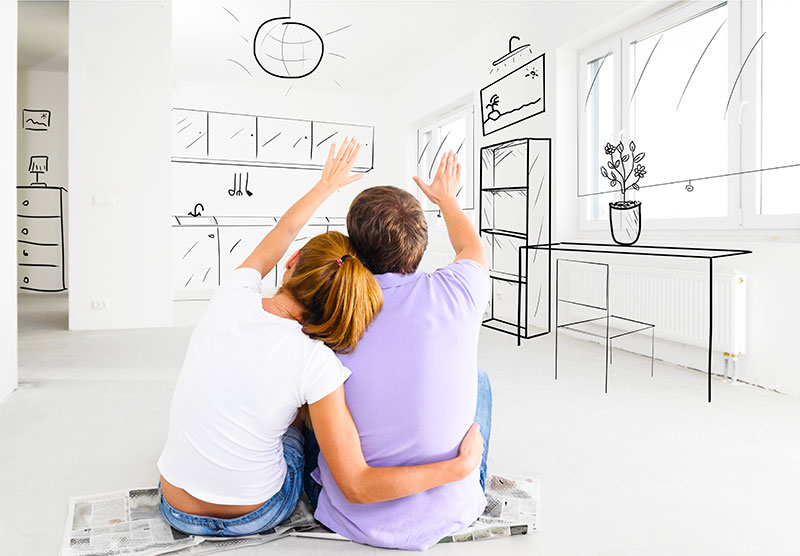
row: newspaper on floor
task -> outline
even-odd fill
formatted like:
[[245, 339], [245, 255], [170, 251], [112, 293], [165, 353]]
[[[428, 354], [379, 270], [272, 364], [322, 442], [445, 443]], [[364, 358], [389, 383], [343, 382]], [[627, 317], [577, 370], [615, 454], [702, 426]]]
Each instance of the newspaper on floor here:
[[267, 543], [289, 535], [294, 531], [317, 526], [307, 502], [300, 503], [291, 516], [278, 527], [260, 534], [241, 537], [204, 537], [187, 535], [172, 528], [160, 513], [158, 488], [150, 488], [114, 492], [97, 495], [71, 498], [65, 533], [60, 556], [117, 556], [200, 555], [245, 546]]
[[[310, 506], [303, 495], [291, 517], [275, 528], [259, 534], [240, 537], [202, 537], [183, 534], [172, 528], [160, 513], [158, 489], [151, 488], [120, 491], [97, 495], [71, 498], [61, 556], [159, 556], [197, 556], [242, 547], [262, 544], [290, 536], [343, 540], [347, 539], [327, 529], [314, 519]], [[538, 480], [494, 475], [489, 477], [486, 490], [487, 508], [475, 523], [442, 539], [441, 543], [483, 540], [532, 532], [537, 529], [539, 486]]]

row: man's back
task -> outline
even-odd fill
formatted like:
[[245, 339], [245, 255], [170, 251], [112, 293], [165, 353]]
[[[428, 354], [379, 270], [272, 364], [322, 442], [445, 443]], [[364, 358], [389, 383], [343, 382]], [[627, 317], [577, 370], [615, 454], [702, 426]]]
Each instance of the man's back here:
[[[465, 431], [473, 421], [476, 407], [477, 375], [477, 345], [481, 318], [489, 296], [488, 271], [472, 260], [461, 260], [433, 273], [385, 274], [376, 276], [384, 293], [384, 306], [353, 354], [341, 356], [342, 361], [353, 373], [345, 385], [347, 401], [359, 432], [366, 461], [373, 466], [384, 466], [429, 463], [454, 457]], [[412, 549], [426, 549], [444, 536], [471, 523], [482, 513], [485, 501], [476, 471], [466, 479], [401, 499], [377, 504], [355, 505], [347, 503], [331, 476], [324, 459], [320, 455], [318, 477], [322, 487], [316, 517], [329, 528], [354, 540], [378, 546]]]

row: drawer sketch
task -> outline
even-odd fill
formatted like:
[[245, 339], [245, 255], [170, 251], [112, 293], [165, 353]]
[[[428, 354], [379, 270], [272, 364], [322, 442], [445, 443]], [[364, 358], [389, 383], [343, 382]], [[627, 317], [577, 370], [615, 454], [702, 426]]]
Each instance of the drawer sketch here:
[[[240, 265], [261, 240], [277, 223], [278, 217], [244, 216], [172, 216], [174, 301], [202, 300], [209, 299], [228, 273]], [[345, 233], [345, 217], [315, 217], [300, 232], [278, 264], [262, 281], [262, 288], [268, 290], [280, 286], [287, 259], [315, 235], [333, 230]]]
[[357, 137], [362, 147], [353, 169], [364, 174], [374, 168], [374, 127], [367, 125], [328, 122], [180, 108], [173, 108], [172, 143], [172, 162], [302, 169], [322, 169], [332, 142], [339, 144], [346, 137]]
[[58, 292], [66, 290], [65, 253], [65, 229], [64, 214], [67, 190], [61, 187], [47, 186], [17, 186], [17, 228], [18, 286], [20, 290], [38, 292]]

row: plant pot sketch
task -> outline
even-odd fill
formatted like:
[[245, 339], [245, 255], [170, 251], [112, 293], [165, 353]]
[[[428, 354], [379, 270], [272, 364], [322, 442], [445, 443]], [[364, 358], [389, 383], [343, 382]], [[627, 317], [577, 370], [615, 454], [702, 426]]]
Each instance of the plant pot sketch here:
[[616, 201], [609, 203], [609, 219], [612, 238], [615, 243], [622, 245], [633, 245], [638, 241], [641, 231], [641, 201]]
[[606, 165], [600, 167], [600, 172], [603, 177], [609, 180], [611, 188], [619, 188], [622, 200], [609, 203], [609, 216], [612, 238], [618, 245], [633, 245], [638, 241], [641, 231], [641, 202], [627, 199], [628, 191], [639, 191], [639, 182], [646, 174], [645, 166], [641, 162], [645, 156], [644, 152], [636, 152], [636, 145], [632, 140], [628, 146], [629, 152], [625, 154], [625, 147], [621, 141], [616, 145], [607, 143], [604, 148], [604, 153], [610, 157]]

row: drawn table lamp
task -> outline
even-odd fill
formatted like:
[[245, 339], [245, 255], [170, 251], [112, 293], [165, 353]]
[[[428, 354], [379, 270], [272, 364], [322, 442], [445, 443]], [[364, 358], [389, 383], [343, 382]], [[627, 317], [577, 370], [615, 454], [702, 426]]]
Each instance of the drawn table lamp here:
[[48, 156], [30, 156], [29, 169], [28, 168], [29, 173], [36, 174], [36, 181], [30, 184], [32, 186], [47, 186], [47, 183], [39, 181], [39, 175], [48, 171]]

